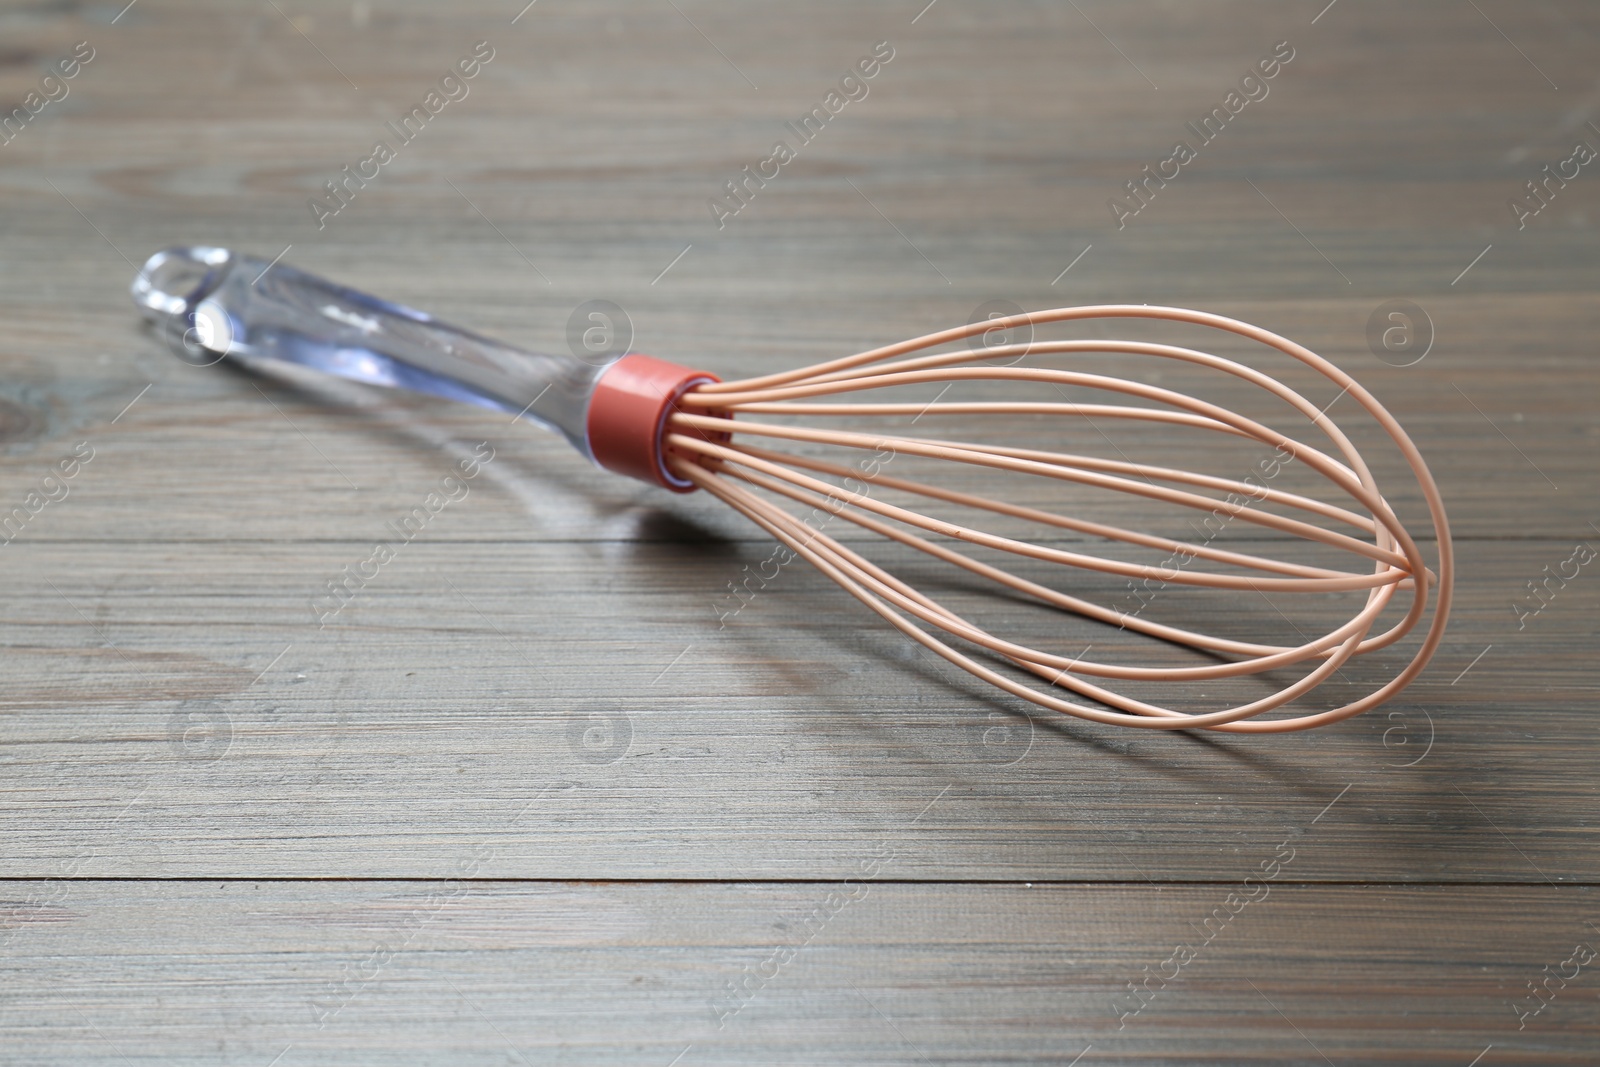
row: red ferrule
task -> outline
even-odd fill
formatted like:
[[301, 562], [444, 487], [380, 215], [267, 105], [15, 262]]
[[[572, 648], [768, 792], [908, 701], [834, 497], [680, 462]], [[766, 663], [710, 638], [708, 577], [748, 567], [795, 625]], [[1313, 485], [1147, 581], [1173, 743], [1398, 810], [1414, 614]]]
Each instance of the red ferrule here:
[[[698, 384], [720, 381], [716, 376], [642, 354], [628, 354], [611, 365], [598, 380], [588, 409], [587, 428], [590, 451], [597, 464], [609, 470], [679, 492], [691, 492], [696, 485], [672, 473], [665, 462], [669, 449], [662, 447], [667, 421], [683, 394]], [[727, 441], [729, 434], [689, 430], [685, 434], [715, 441]]]

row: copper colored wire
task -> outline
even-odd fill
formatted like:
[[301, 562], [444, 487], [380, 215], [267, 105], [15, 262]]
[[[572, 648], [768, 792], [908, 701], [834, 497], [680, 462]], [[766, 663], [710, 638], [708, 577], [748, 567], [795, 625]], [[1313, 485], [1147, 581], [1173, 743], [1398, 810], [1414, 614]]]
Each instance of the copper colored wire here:
[[[671, 471], [727, 502], [909, 637], [975, 676], [1036, 705], [1092, 721], [1151, 729], [1209, 729], [1243, 733], [1284, 732], [1340, 721], [1381, 704], [1418, 677], [1442, 639], [1451, 601], [1454, 557], [1442, 498], [1418, 450], [1393, 416], [1347, 373], [1309, 350], [1265, 329], [1210, 313], [1143, 305], [1105, 305], [1034, 312], [936, 333], [803, 369], [692, 388], [669, 418], [663, 443]], [[1351, 507], [1280, 489], [1166, 466], [1041, 450], [761, 421], [764, 416], [935, 418], [949, 415], [1132, 420], [1259, 441], [1321, 475]], [[1133, 530], [912, 480], [765, 446], [782, 442], [945, 460], [973, 467], [982, 482], [986, 469], [1127, 494], [1179, 508], [1203, 511], [1348, 552], [1371, 569], [1339, 570]], [[1209, 664], [1179, 667], [1126, 664], [1042, 651], [1001, 638], [966, 620], [784, 507], [780, 501], [832, 514], [1045, 605], [1206, 654]], [[1351, 441], [1319, 407], [1277, 379], [1233, 360], [1186, 348], [1140, 341], [1060, 340], [915, 355], [984, 333], [1095, 317], [1164, 320], [1221, 330], [1268, 346], [1323, 375], [1366, 411], [1397, 447], [1419, 486], [1433, 526], [1437, 570], [1432, 572]], [[1252, 642], [1181, 628], [1071, 595], [961, 551], [971, 546], [1102, 574], [1242, 594], [1364, 592], [1362, 608], [1340, 626], [1295, 646]], [[1144, 382], [1034, 365], [996, 366], [994, 361], [1082, 354], [1158, 357], [1226, 374], [1285, 402], [1332, 443], [1328, 452], [1223, 406]], [[842, 486], [851, 477], [879, 489], [1015, 519], [1095, 539], [1171, 553], [1185, 565], [1160, 567], [1100, 556], [1085, 546], [1051, 547], [932, 517]], [[1006, 381], [1036, 392], [1045, 385], [1123, 394], [1152, 406], [1042, 401], [829, 402], [828, 398], [883, 388]], [[1427, 627], [1410, 661], [1365, 695], [1328, 711], [1291, 707], [1359, 655], [1392, 646], [1426, 618]], [[1262, 678], [1263, 695], [1221, 710], [1194, 713], [1147, 702], [1110, 687], [1112, 682], [1164, 683], [1179, 706], [1198, 683], [1249, 676]], [[1410, 593], [1408, 609], [1386, 631], [1372, 632], [1397, 593]], [[1045, 690], [1005, 671], [1004, 660], [1045, 680]], [[1304, 670], [1292, 682], [1265, 673]], [[1278, 708], [1291, 712], [1275, 718], [1255, 718]]]

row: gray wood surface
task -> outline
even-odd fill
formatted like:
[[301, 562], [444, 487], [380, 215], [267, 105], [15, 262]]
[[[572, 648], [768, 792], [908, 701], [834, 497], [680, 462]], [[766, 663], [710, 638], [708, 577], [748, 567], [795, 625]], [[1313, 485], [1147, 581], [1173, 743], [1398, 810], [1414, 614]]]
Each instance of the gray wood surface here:
[[[1492, 1044], [1482, 1063], [1590, 1063], [1596, 1035], [1591, 989], [1561, 989], [1523, 1028], [1504, 994], [1594, 936], [1573, 913], [1594, 912], [1592, 889], [1277, 885], [1205, 934], [1199, 924], [1224, 905], [1230, 886], [588, 883], [259, 881], [106, 882], [74, 881], [20, 931], [0, 964], [12, 1013], [7, 1037], [38, 1058], [111, 1063], [159, 1048], [163, 1062], [472, 1063], [941, 1063], [1078, 1062], [1465, 1063]], [[1124, 988], [1162, 970], [1177, 944], [1194, 950], [1177, 985], [1152, 980], [1142, 1000]], [[899, 844], [886, 835], [881, 853], [891, 871]], [[20, 884], [23, 890], [48, 894], [48, 883]]]
[[[1600, 180], [1587, 166], [1520, 230], [1506, 202], [1581, 139], [1600, 149], [1595, 12], [1575, 2], [1080, 4], [618, 2], [289, 4], [140, 0], [134, 5], [0, 3], [0, 110], [21, 103], [53, 62], [87, 39], [96, 55], [0, 152], [0, 514], [84, 441], [94, 456], [0, 553], [0, 1063], [950, 1063], [1592, 1063], [1600, 1041], [1596, 970], [1574, 946], [1597, 946], [1596, 577], [1587, 568], [1519, 629], [1525, 584], [1599, 534], [1595, 238]], [[564, 351], [567, 315], [586, 299], [618, 301], [642, 350], [735, 377], [790, 367], [963, 322], [983, 304], [1177, 303], [1239, 316], [1300, 340], [1355, 373], [1406, 423], [1445, 491], [1461, 561], [1456, 616], [1433, 668], [1392, 705], [1325, 731], [1270, 739], [1154, 736], [1035, 716], [925, 656], [799, 563], [727, 619], [727, 589], [771, 544], [704, 494], [676, 498], [596, 473], [557, 440], [471, 409], [350, 386], [186, 366], [141, 328], [124, 291], [145, 255], [181, 243], [216, 243], [287, 261], [528, 347]], [[319, 629], [311, 600], [479, 441], [496, 449], [486, 473], [340, 615]], [[321, 231], [305, 204], [482, 39], [494, 60]], [[883, 39], [895, 58], [720, 231], [705, 203]], [[1296, 57], [1121, 230], [1105, 205], [1283, 39]], [[1368, 347], [1368, 317], [1403, 297], [1426, 309], [1435, 343], [1415, 366], [1393, 367]], [[1148, 430], [1116, 440], [1135, 459], [1190, 457], [1227, 475], [1242, 454]], [[1078, 513], [1178, 532], [1175, 518], [1085, 493]], [[1268, 897], [1203, 925], [1286, 847]], [[1145, 1003], [1127, 988], [1201, 940], [1195, 959]], [[1419, 509], [1393, 454], [1374, 465], [1406, 517]], [[1069, 653], [1096, 639], [1094, 625], [1066, 618], [1047, 631]], [[1164, 611], [1204, 621], [1209, 601], [1174, 592]], [[1353, 694], [1393, 660], [1376, 660], [1326, 691]], [[1024, 629], [1038, 622], [1002, 601], [988, 617]], [[1039, 439], [1097, 451], [1079, 426]], [[1267, 604], [1237, 626], [1276, 626]]]

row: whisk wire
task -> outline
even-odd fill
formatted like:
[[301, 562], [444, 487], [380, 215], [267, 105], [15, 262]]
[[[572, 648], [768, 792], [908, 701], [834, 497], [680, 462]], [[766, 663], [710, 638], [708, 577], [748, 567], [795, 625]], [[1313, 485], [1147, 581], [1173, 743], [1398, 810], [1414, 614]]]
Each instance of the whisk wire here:
[[[684, 394], [667, 421], [664, 444], [672, 472], [737, 509], [911, 639], [982, 680], [1036, 705], [1089, 720], [1144, 728], [1271, 732], [1304, 729], [1349, 717], [1387, 700], [1420, 672], [1440, 642], [1450, 603], [1454, 561], [1441, 498], [1422, 458], [1397, 421], [1348, 374], [1304, 347], [1258, 327], [1209, 313], [1138, 305], [1109, 305], [1038, 312], [951, 329], [805, 368], [743, 380], [698, 385]], [[1367, 514], [1299, 493], [1172, 467], [1035, 449], [773, 423], [749, 418], [772, 415], [837, 417], [1056, 416], [1144, 421], [1259, 441], [1320, 475]], [[1370, 571], [1345, 571], [1146, 533], [900, 477], [757, 446], [749, 438], [943, 460], [1010, 475], [1029, 475], [1206, 512], [1349, 553], [1370, 563]], [[1048, 653], [994, 636], [755, 490], [822, 511], [1055, 608], [1200, 652], [1221, 662], [1182, 666], [1126, 665]], [[1108, 316], [1181, 322], [1222, 330], [1269, 346], [1323, 374], [1370, 414], [1398, 448], [1417, 479], [1436, 534], [1437, 574], [1383, 495], [1362, 455], [1324, 410], [1278, 379], [1233, 360], [1184, 347], [1138, 341], [1052, 341], [913, 356], [991, 330]], [[918, 531], [973, 548], [1135, 580], [1255, 594], [1365, 592], [1361, 608], [1341, 624], [1294, 647], [1199, 633], [1067, 594], [920, 535]], [[1154, 356], [1222, 373], [1281, 399], [1327, 437], [1338, 457], [1228, 408], [1174, 390], [1108, 375], [1048, 368], [993, 365], [999, 358], [1082, 354]], [[866, 486], [1172, 555], [1160, 567], [1042, 545], [927, 515], [868, 495]], [[1135, 398], [1158, 407], [1011, 400], [829, 403], [816, 398], [953, 381], [1095, 389]], [[1426, 616], [1431, 594], [1434, 615], [1412, 660], [1376, 689], [1339, 707], [1273, 719], [1255, 718], [1309, 694], [1357, 655], [1394, 645]], [[1087, 679], [1179, 683], [1262, 675], [1310, 663], [1309, 671], [1266, 695], [1212, 712], [1185, 712], [1154, 704]], [[1092, 704], [1040, 691], [951, 645], [923, 625], [998, 657]], [[1389, 630], [1370, 631], [1399, 592], [1411, 593], [1410, 608]], [[1260, 507], [1271, 504], [1354, 530], [1358, 537]], [[1196, 560], [1246, 573], [1190, 568]]]

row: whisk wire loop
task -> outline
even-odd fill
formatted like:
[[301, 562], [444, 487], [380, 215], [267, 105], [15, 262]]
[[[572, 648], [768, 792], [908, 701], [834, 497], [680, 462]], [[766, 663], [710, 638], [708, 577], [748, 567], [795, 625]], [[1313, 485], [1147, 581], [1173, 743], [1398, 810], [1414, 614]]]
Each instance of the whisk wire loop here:
[[[1210, 313], [1140, 305], [1107, 305], [1036, 312], [946, 330], [802, 369], [690, 388], [667, 420], [664, 439], [674, 474], [733, 506], [915, 642], [985, 682], [1041, 707], [1097, 722], [1151, 729], [1209, 729], [1242, 733], [1285, 732], [1339, 721], [1381, 704], [1415, 678], [1440, 644], [1450, 605], [1454, 560], [1442, 500], [1420, 453], [1391, 414], [1351, 376], [1310, 350], [1259, 327]], [[1321, 476], [1361, 511], [1297, 492], [1173, 467], [1038, 449], [778, 423], [751, 416], [934, 418], [950, 415], [1134, 420], [1258, 441]], [[780, 500], [829, 514], [1051, 607], [1205, 654], [1212, 663], [1176, 666], [1119, 663], [1047, 652], [995, 636], [780, 505]], [[1363, 456], [1326, 411], [1280, 380], [1238, 361], [1176, 345], [1124, 340], [1056, 340], [921, 354], [990, 331], [1094, 318], [1139, 318], [1196, 325], [1235, 334], [1286, 354], [1327, 378], [1369, 414], [1398, 449], [1420, 488], [1435, 533], [1436, 572], [1384, 496]], [[1370, 565], [1365, 571], [1347, 571], [1145, 532], [883, 473], [835, 463], [809, 454], [818, 445], [954, 462], [1001, 476], [1026, 475], [1200, 511], [1346, 552]], [[1257, 595], [1278, 612], [1268, 593], [1365, 593], [1361, 607], [1343, 623], [1293, 646], [1203, 633], [1074, 596], [970, 555], [972, 549], [1141, 581]], [[997, 358], [1079, 355], [1150, 356], [1222, 373], [1283, 401], [1330, 441], [1331, 453], [1219, 404], [1146, 382], [1045, 366], [996, 366]], [[1161, 567], [1044, 545], [936, 517], [869, 495], [867, 487], [1112, 542], [1172, 553]], [[1431, 598], [1433, 615], [1411, 660], [1370, 692], [1336, 707], [1273, 718], [1257, 718], [1305, 697], [1360, 655], [1393, 646], [1426, 617]], [[1002, 400], [828, 402], [825, 398], [899, 387], [978, 382], [1110, 392], [1152, 405]], [[1245, 677], [1262, 678], [1271, 691], [1212, 712], [1179, 711], [1109, 687], [1101, 682], [1190, 684]], [[1411, 593], [1409, 608], [1387, 631], [1372, 632], [1397, 593]], [[1045, 691], [997, 669], [1005, 662], [1046, 680]], [[1293, 681], [1264, 676], [1303, 665], [1310, 669]], [[758, 445], [751, 438], [796, 447], [792, 453]]]

